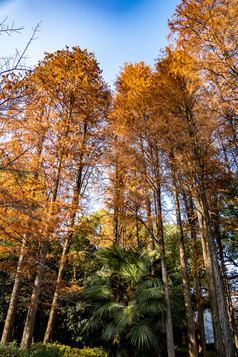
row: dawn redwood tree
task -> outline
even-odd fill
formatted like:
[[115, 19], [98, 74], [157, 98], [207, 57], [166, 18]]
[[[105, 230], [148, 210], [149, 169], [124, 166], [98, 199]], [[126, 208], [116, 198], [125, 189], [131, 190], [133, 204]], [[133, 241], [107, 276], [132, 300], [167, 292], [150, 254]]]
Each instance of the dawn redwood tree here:
[[42, 216], [41, 226], [38, 230], [38, 239], [41, 252], [37, 264], [36, 276], [26, 321], [21, 345], [30, 347], [33, 333], [36, 314], [42, 282], [49, 242], [57, 237], [63, 243], [62, 236], [65, 235], [65, 242], [67, 246], [73, 234], [73, 226], [79, 206], [79, 200], [84, 195], [93, 168], [97, 166], [103, 141], [102, 127], [109, 101], [110, 94], [100, 75], [101, 72], [93, 55], [76, 47], [71, 50], [67, 48], [54, 54], [47, 54], [45, 58], [27, 77], [22, 84], [22, 92], [27, 93], [24, 103], [21, 107], [22, 111], [21, 119], [14, 128], [17, 140], [12, 140], [16, 147], [19, 141], [23, 146], [29, 144], [32, 149], [28, 157], [28, 161], [33, 167], [34, 163], [39, 162], [39, 172], [35, 169], [40, 180], [40, 187], [43, 191]]
[[[1, 95], [8, 104], [4, 109], [2, 119], [2, 156], [1, 192], [3, 207], [5, 206], [4, 212], [1, 216], [2, 243], [4, 240], [3, 236], [7, 234], [8, 240], [8, 245], [18, 245], [19, 257], [11, 299], [2, 336], [2, 342], [5, 343], [11, 340], [17, 308], [17, 303], [22, 279], [24, 278], [23, 269], [24, 265], [32, 259], [30, 251], [31, 241], [37, 240], [37, 233], [42, 225], [42, 206], [44, 206], [45, 198], [42, 177], [39, 176], [39, 165], [42, 145], [40, 142], [41, 134], [38, 130], [38, 137], [34, 139], [34, 134], [27, 118], [26, 119], [24, 108], [29, 98], [27, 91], [23, 90], [23, 83], [26, 79], [20, 75], [16, 76], [11, 73], [6, 76], [2, 82], [4, 85]], [[7, 218], [7, 223], [3, 218]]]
[[[73, 48], [72, 53], [68, 50], [56, 53], [50, 61], [50, 66], [55, 63], [57, 68], [56, 73], [60, 71], [59, 81], [55, 88], [60, 93], [59, 88], [63, 89], [58, 102], [64, 104], [70, 114], [70, 120], [75, 121], [75, 126], [70, 128], [72, 143], [69, 153], [71, 161], [73, 164], [67, 174], [72, 176], [72, 182], [73, 188], [67, 212], [67, 218], [68, 222], [63, 239], [63, 248], [62, 255], [60, 260], [57, 281], [48, 323], [44, 339], [44, 342], [48, 342], [53, 333], [54, 323], [60, 290], [61, 285], [66, 264], [66, 259], [75, 230], [77, 227], [77, 219], [79, 211], [83, 209], [83, 201], [85, 197], [85, 193], [90, 183], [90, 177], [99, 164], [103, 149], [104, 141], [104, 128], [110, 102], [110, 93], [101, 76], [101, 71], [93, 55], [81, 50], [78, 48]], [[52, 75], [56, 74], [53, 66]]]
[[[162, 159], [163, 155], [160, 144], [160, 136], [158, 132], [158, 127], [155, 126], [155, 120], [151, 97], [151, 69], [142, 62], [134, 65], [130, 64], [126, 64], [116, 83], [117, 90], [114, 103], [114, 112], [116, 128], [116, 133], [120, 134], [124, 141], [127, 148], [127, 154], [124, 159], [130, 162], [130, 168], [127, 172], [127, 182], [128, 188], [133, 187], [144, 195], [144, 211], [136, 212], [140, 219], [148, 230], [151, 242], [150, 246], [153, 250], [157, 245], [161, 261], [162, 278], [164, 285], [164, 291], [167, 308], [166, 315], [166, 335], [168, 356], [174, 356], [175, 352], [174, 347], [173, 333], [171, 312], [168, 279], [163, 231], [163, 224], [161, 196], [163, 177], [163, 168]], [[130, 170], [135, 174], [130, 176]]]
[[191, 64], [193, 64], [193, 71], [199, 72], [205, 83], [210, 96], [209, 108], [217, 115], [219, 124], [218, 128], [220, 139], [223, 143], [223, 150], [225, 149], [227, 158], [230, 165], [234, 170], [237, 170], [237, 157], [238, 153], [237, 138], [237, 120], [238, 110], [237, 103], [238, 89], [237, 85], [238, 67], [238, 53], [237, 49], [238, 45], [237, 35], [238, 27], [238, 21], [237, 0], [183, 0], [176, 8], [175, 12], [172, 18], [169, 22], [169, 26], [171, 30], [171, 35], [176, 34], [176, 47], [180, 49], [185, 49], [189, 56]]
[[[219, 160], [218, 150], [214, 143], [214, 134], [216, 127], [216, 121], [211, 117], [208, 118], [204, 109], [206, 102], [206, 97], [202, 89], [202, 83], [198, 77], [191, 79], [182, 68], [181, 62], [177, 62], [177, 58], [181, 56], [181, 53], [173, 53], [169, 52], [167, 58], [163, 59], [157, 63], [157, 71], [164, 80], [158, 95], [158, 99], [167, 111], [165, 124], [169, 127], [168, 134], [174, 145], [174, 154], [180, 169], [193, 196], [197, 211], [202, 244], [204, 261], [207, 277], [209, 294], [210, 296], [217, 354], [230, 356], [234, 355], [234, 347], [226, 307], [226, 302], [217, 260], [214, 238], [209, 214], [208, 195], [208, 187], [211, 191], [209, 184], [211, 178], [215, 179], [214, 173], [218, 170], [223, 171], [222, 164]], [[170, 124], [173, 119], [173, 126]]]

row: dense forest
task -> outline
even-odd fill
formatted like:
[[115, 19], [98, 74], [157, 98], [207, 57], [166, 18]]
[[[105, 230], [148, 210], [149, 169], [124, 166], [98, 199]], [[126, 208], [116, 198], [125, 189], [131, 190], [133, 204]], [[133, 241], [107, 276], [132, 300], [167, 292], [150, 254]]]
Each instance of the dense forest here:
[[[238, 350], [237, 324], [238, 316], [237, 272], [238, 264], [238, 140], [238, 8], [236, 0], [182, 0], [169, 22], [169, 45], [160, 52], [153, 68], [143, 63], [126, 63], [118, 75], [113, 91], [105, 82], [94, 54], [78, 47], [66, 48], [53, 53], [47, 53], [34, 69], [24, 71], [23, 56], [1, 63], [0, 122], [1, 127], [0, 196], [0, 312], [1, 349], [15, 339], [23, 351], [40, 341], [49, 346], [55, 341], [73, 348], [99, 348], [97, 356], [125, 357], [147, 356], [234, 357]], [[205, 344], [204, 310], [211, 312], [214, 337], [214, 345]], [[17, 29], [1, 24], [1, 34], [10, 33]], [[83, 356], [95, 356], [89, 352]]]

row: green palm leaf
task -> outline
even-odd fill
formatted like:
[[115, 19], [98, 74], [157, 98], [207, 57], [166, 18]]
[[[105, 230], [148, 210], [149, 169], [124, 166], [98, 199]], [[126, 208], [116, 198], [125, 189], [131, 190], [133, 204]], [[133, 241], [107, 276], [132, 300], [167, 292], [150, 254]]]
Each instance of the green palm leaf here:
[[158, 346], [156, 337], [152, 329], [149, 325], [146, 324], [145, 319], [144, 321], [131, 328], [127, 335], [127, 339], [129, 339], [132, 345], [135, 346], [139, 350], [149, 349], [153, 346], [155, 348], [159, 347]]
[[142, 304], [141, 305], [141, 310], [142, 310], [144, 314], [149, 314], [154, 315], [158, 317], [158, 314], [164, 313], [167, 309], [166, 305], [163, 301], [155, 299], [156, 300], [153, 300], [147, 301]]
[[162, 280], [158, 278], [154, 278], [148, 277], [148, 279], [141, 281], [138, 285], [138, 287], [147, 288], [156, 287], [160, 287], [162, 291], [163, 290], [163, 286], [161, 281]]
[[119, 335], [123, 329], [119, 329], [117, 324], [116, 324], [114, 320], [110, 322], [109, 322], [103, 330], [102, 336], [103, 340], [108, 341]]
[[106, 300], [111, 298], [111, 293], [110, 289], [108, 285], [94, 285], [84, 289], [82, 292], [82, 296], [86, 299], [95, 300]]
[[116, 247], [105, 249], [101, 249], [97, 254], [104, 266], [95, 274], [90, 287], [85, 288], [82, 294], [84, 298], [89, 300], [89, 305], [94, 316], [86, 323], [85, 332], [97, 330], [103, 340], [111, 344], [113, 356], [126, 356], [148, 354], [157, 347], [157, 337], [159, 333], [164, 330], [164, 318], [166, 307], [164, 300], [163, 288], [163, 284], [159, 278], [155, 278], [151, 272], [152, 263], [151, 256], [158, 253], [153, 252], [151, 253], [145, 252], [139, 253], [131, 250], [127, 250]]
[[149, 299], [161, 299], [163, 296], [163, 292], [160, 287], [150, 287], [152, 288], [143, 289], [139, 289], [137, 290], [135, 295], [138, 301], [139, 302], [143, 302], [148, 300]]
[[132, 301], [130, 302], [129, 302], [128, 306], [124, 306], [124, 308], [116, 312], [115, 316], [115, 320], [116, 324], [120, 327], [124, 326], [124, 327], [132, 325], [141, 317], [141, 309], [136, 302], [137, 301]]
[[101, 319], [100, 319], [96, 316], [95, 315], [93, 316], [89, 319], [85, 325], [82, 330], [83, 332], [87, 332], [88, 333], [93, 332], [98, 329], [101, 323]]
[[96, 315], [103, 318], [109, 316], [119, 309], [121, 309], [125, 306], [121, 303], [119, 303], [114, 301], [110, 301], [101, 306], [96, 310], [95, 315]]

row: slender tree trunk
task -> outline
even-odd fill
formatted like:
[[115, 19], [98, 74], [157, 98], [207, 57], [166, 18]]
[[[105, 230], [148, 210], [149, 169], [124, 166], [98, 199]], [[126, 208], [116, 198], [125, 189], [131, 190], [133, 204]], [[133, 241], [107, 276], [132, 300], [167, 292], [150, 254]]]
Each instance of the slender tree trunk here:
[[[15, 321], [16, 314], [18, 306], [18, 298], [20, 290], [22, 279], [21, 274], [22, 276], [22, 268], [23, 268], [25, 252], [27, 241], [26, 235], [23, 235], [23, 238], [19, 257], [15, 279], [10, 302], [5, 322], [1, 340], [2, 343], [5, 344], [11, 341], [13, 333]], [[36, 181], [38, 180], [40, 164], [41, 160], [42, 152], [45, 135], [43, 134], [39, 139], [39, 143], [37, 146], [37, 158], [35, 161], [36, 166], [34, 172], [35, 172], [34, 177]], [[34, 187], [31, 191], [31, 196], [33, 197], [35, 196]], [[28, 223], [26, 228], [29, 228]]]
[[71, 207], [69, 223], [68, 233], [65, 238], [63, 251], [62, 252], [57, 279], [56, 286], [52, 303], [50, 313], [46, 330], [44, 338], [44, 343], [49, 342], [52, 337], [55, 323], [56, 314], [58, 307], [58, 301], [60, 292], [60, 288], [63, 278], [64, 270], [65, 270], [67, 254], [68, 254], [72, 238], [73, 238], [73, 229], [75, 225], [75, 220], [78, 208], [79, 200], [82, 187], [83, 158], [84, 154], [87, 129], [87, 126], [85, 122], [84, 131], [84, 136], [82, 142], [81, 151], [79, 156], [79, 160], [74, 190]]
[[184, 201], [186, 213], [189, 225], [190, 234], [192, 242], [193, 250], [194, 255], [193, 260], [195, 276], [196, 296], [197, 322], [197, 327], [198, 349], [198, 353], [199, 357], [206, 357], [206, 346], [204, 326], [203, 310], [201, 279], [200, 274], [199, 259], [201, 254], [199, 254], [198, 249], [197, 229], [196, 226], [197, 217], [195, 213], [191, 194], [189, 191], [186, 196], [186, 194], [180, 179], [180, 185], [182, 188], [183, 201]]
[[185, 306], [187, 325], [188, 338], [189, 356], [192, 357], [197, 357], [198, 355], [196, 340], [195, 329], [193, 318], [192, 304], [190, 294], [190, 289], [188, 276], [187, 271], [185, 251], [183, 233], [179, 202], [177, 185], [175, 172], [173, 162], [172, 164], [172, 157], [170, 161], [172, 179], [173, 191], [174, 200], [176, 213], [177, 225], [177, 232], [179, 240], [180, 254], [180, 262], [181, 266], [183, 287]]
[[221, 240], [220, 227], [218, 220], [216, 217], [215, 222], [215, 226], [214, 230], [216, 238], [218, 248], [219, 252], [219, 256], [221, 265], [221, 268], [223, 279], [224, 290], [226, 295], [227, 303], [227, 311], [230, 323], [232, 330], [235, 343], [236, 351], [238, 351], [238, 340], [236, 324], [234, 315], [234, 311], [231, 298], [230, 290], [228, 282], [227, 274], [224, 259], [223, 249]]
[[190, 107], [186, 105], [186, 114], [185, 119], [187, 122], [189, 130], [189, 135], [191, 139], [192, 151], [191, 161], [189, 165], [192, 169], [190, 173], [190, 190], [195, 202], [197, 212], [200, 231], [204, 262], [206, 271], [211, 307], [216, 352], [218, 357], [234, 357], [235, 351], [226, 306], [226, 302], [221, 278], [216, 254], [216, 250], [207, 203], [204, 181], [204, 164], [197, 135], [196, 121], [195, 123], [193, 113]]
[[[147, 187], [146, 198], [146, 204], [147, 216], [149, 231], [149, 238], [150, 248], [152, 251], [155, 250], [155, 246], [153, 230], [153, 224], [151, 214], [151, 204], [150, 191]], [[140, 135], [139, 141], [140, 139], [140, 146], [142, 158], [142, 169], [144, 177], [147, 178], [147, 168], [146, 159], [143, 141], [143, 139]]]
[[[52, 228], [48, 228], [46, 232], [43, 233], [43, 240], [41, 250], [41, 255], [39, 260], [38, 265], [36, 276], [32, 293], [31, 298], [30, 306], [29, 306], [25, 323], [21, 343], [21, 347], [25, 347], [29, 349], [31, 346], [34, 329], [37, 310], [38, 306], [40, 291], [43, 279], [43, 276], [45, 265], [48, 248], [49, 240], [49, 236], [52, 232]], [[57, 197], [58, 190], [62, 165], [62, 161], [64, 152], [62, 149], [60, 156], [58, 164], [55, 184], [49, 208], [49, 212], [46, 215], [48, 223], [49, 223], [53, 215], [53, 205]]]
[[78, 191], [77, 195], [74, 195], [74, 200], [73, 198], [74, 203], [72, 206], [71, 219], [70, 217], [69, 231], [68, 235], [65, 237], [64, 246], [61, 257], [57, 279], [56, 286], [52, 303], [50, 313], [46, 330], [44, 338], [44, 343], [45, 343], [49, 342], [53, 335], [53, 332], [55, 323], [56, 313], [58, 309], [58, 303], [60, 292], [60, 288], [62, 283], [64, 271], [65, 270], [67, 255], [68, 254], [72, 238], [73, 238], [73, 234], [72, 230], [74, 226], [75, 222], [74, 223], [77, 211], [75, 205], [79, 198], [80, 191]]
[[[116, 152], [115, 157], [115, 176], [114, 174], [115, 180], [114, 184], [113, 211], [113, 245], [117, 246], [121, 243], [120, 241], [122, 237], [122, 223], [121, 225], [122, 217], [123, 197], [124, 175], [123, 169], [121, 166], [120, 157], [120, 153]], [[115, 137], [115, 146], [117, 143], [117, 137]]]
[[15, 320], [18, 304], [19, 291], [20, 291], [22, 276], [21, 278], [22, 272], [22, 268], [23, 268], [25, 252], [26, 244], [26, 237], [24, 234], [23, 238], [20, 252], [16, 274], [10, 302], [6, 318], [2, 335], [1, 340], [2, 343], [5, 344], [11, 341], [12, 339], [13, 332]]
[[58, 302], [60, 294], [60, 287], [62, 282], [63, 276], [64, 271], [66, 263], [66, 259], [69, 249], [71, 241], [71, 237], [69, 236], [68, 236], [65, 241], [63, 250], [60, 262], [60, 265], [58, 274], [57, 278], [56, 287], [51, 307], [50, 313], [46, 330], [43, 343], [48, 343], [50, 340], [52, 338], [55, 324], [56, 313], [58, 309]]
[[171, 309], [169, 290], [168, 277], [166, 262], [165, 248], [164, 244], [163, 225], [162, 215], [161, 196], [161, 187], [159, 175], [159, 165], [157, 161], [156, 184], [156, 200], [155, 204], [156, 208], [156, 216], [157, 220], [156, 224], [157, 228], [157, 233], [161, 263], [162, 276], [162, 280], [164, 284], [164, 290], [165, 302], [167, 307], [166, 314], [166, 335], [167, 349], [168, 357], [175, 357], [175, 350], [173, 332]]
[[48, 248], [48, 243], [45, 239], [42, 246], [41, 257], [38, 266], [37, 273], [31, 298], [30, 306], [29, 306], [27, 314], [26, 322], [25, 322], [23, 334], [21, 342], [21, 347], [24, 347], [29, 349], [31, 346], [33, 336], [36, 314], [38, 306], [40, 291], [43, 278], [44, 267]]
[[151, 214], [151, 202], [149, 193], [148, 192], [146, 199], [147, 218], [148, 222], [149, 232], [149, 240], [150, 248], [152, 251], [155, 250], [155, 246], [153, 230], [153, 224]]
[[210, 219], [208, 211], [208, 207], [205, 196], [204, 189], [200, 182], [199, 193], [194, 189], [194, 199], [197, 210], [200, 229], [202, 246], [205, 266], [207, 276], [209, 293], [211, 301], [211, 307], [215, 340], [216, 352], [218, 357], [234, 357], [235, 352], [226, 306], [226, 302], [216, 255], [216, 250], [212, 232]]
[[135, 212], [136, 218], [136, 233], [137, 243], [137, 247], [140, 248], [140, 243], [139, 230], [139, 226], [138, 211], [138, 207], [136, 202]]
[[183, 190], [183, 196], [187, 215], [188, 219], [193, 248], [194, 256], [195, 283], [196, 289], [196, 298], [197, 318], [197, 322], [198, 344], [198, 353], [200, 357], [206, 357], [206, 346], [204, 326], [203, 310], [202, 295], [201, 281], [199, 264], [198, 263], [200, 255], [198, 251], [198, 241], [196, 231], [195, 214], [192, 199], [191, 193], [189, 191], [189, 206], [188, 204], [186, 195]]

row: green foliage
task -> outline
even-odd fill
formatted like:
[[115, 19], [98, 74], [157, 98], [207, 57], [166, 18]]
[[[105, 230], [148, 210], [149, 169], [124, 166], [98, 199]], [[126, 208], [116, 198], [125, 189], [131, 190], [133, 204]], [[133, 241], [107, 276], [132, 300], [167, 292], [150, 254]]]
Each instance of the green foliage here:
[[114, 247], [109, 249], [101, 249], [97, 254], [103, 263], [103, 267], [94, 276], [91, 284], [82, 290], [82, 296], [91, 308], [91, 317], [86, 324], [84, 330], [89, 337], [96, 343], [103, 343], [111, 352], [112, 356], [134, 356], [143, 354], [147, 356], [159, 350], [158, 337], [164, 330], [165, 305], [161, 280], [151, 273], [156, 271], [156, 266], [153, 267], [152, 258], [156, 253], [141, 252], [137, 252]]
[[5, 357], [58, 357], [63, 356], [59, 348], [57, 347], [42, 344], [42, 343], [33, 344], [31, 350], [25, 349], [20, 349], [15, 341], [6, 345], [0, 345], [0, 356]]
[[13, 342], [6, 345], [0, 344], [0, 356], [3, 357], [107, 357], [107, 353], [99, 348], [94, 348], [84, 347], [83, 349], [71, 348], [70, 346], [62, 345], [58, 343], [51, 344], [47, 344], [39, 343], [33, 344], [30, 350], [26, 349], [20, 349], [16, 342]]
[[61, 351], [63, 357], [107, 357], [107, 353], [101, 349], [99, 348], [93, 348], [85, 347], [82, 349], [75, 348], [71, 348], [70, 346], [63, 345], [58, 343], [54, 343], [49, 346], [56, 347]]

